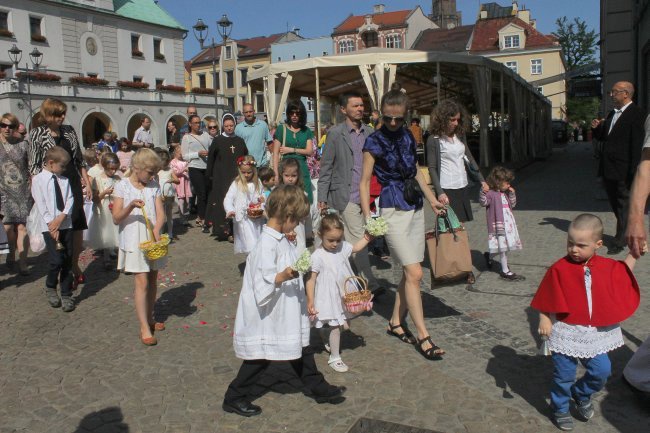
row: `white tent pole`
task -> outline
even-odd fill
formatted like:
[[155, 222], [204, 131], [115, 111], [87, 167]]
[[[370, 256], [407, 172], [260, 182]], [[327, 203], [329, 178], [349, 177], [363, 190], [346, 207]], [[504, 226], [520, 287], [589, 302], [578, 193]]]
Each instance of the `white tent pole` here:
[[374, 88], [370, 75], [368, 71], [369, 65], [359, 65], [358, 67], [371, 99], [373, 109], [378, 109]]
[[277, 107], [275, 102], [276, 98], [275, 91], [275, 81], [276, 77], [273, 73], [268, 76], [268, 93], [267, 91], [268, 99], [268, 105], [267, 109], [268, 113], [268, 118], [277, 125], [278, 120], [276, 119], [276, 115]]
[[[269, 92], [268, 77], [263, 77], [263, 94], [265, 113], [266, 111], [268, 120], [272, 122], [272, 116], [270, 110], [270, 105]], [[260, 107], [256, 107], [256, 111], [260, 111]]]
[[505, 135], [504, 120], [505, 116], [504, 114], [505, 110], [504, 105], [505, 104], [504, 97], [504, 74], [501, 70], [500, 79], [500, 119], [501, 123], [500, 127], [501, 143], [501, 162], [504, 163], [506, 162], [505, 155]]
[[389, 76], [387, 88], [389, 90], [392, 86], [395, 81], [396, 77], [396, 69], [397, 65], [395, 64], [390, 64], [389, 67]]
[[275, 122], [278, 123], [280, 120], [282, 109], [286, 104], [287, 99], [292, 80], [292, 75], [288, 73], [285, 73], [281, 75], [284, 77], [282, 85], [282, 91], [280, 100], [277, 109]]
[[[252, 90], [250, 84], [251, 83], [247, 83], [247, 102], [253, 104], [252, 97]], [[242, 108], [243, 110], [243, 107]]]
[[316, 122], [315, 120], [316, 134], [316, 143], [320, 142], [320, 122], [321, 118], [320, 111], [320, 90], [319, 69], [315, 67], [315, 102], [316, 106], [315, 110]]
[[384, 86], [385, 82], [385, 66], [383, 63], [375, 64], [374, 70], [375, 74], [375, 79], [377, 84], [376, 91], [376, 100], [378, 104], [386, 90]]

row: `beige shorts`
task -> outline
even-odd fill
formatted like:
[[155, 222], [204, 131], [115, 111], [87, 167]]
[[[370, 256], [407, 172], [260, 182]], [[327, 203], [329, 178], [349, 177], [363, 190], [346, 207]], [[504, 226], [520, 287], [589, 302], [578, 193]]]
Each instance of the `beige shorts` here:
[[147, 260], [144, 255], [140, 250], [132, 252], [125, 251], [120, 249], [118, 253], [118, 258], [117, 269], [125, 272], [138, 273], [147, 273], [151, 271], [156, 271], [162, 268], [166, 265], [167, 259], [166, 257], [153, 261]]
[[422, 262], [424, 258], [425, 242], [425, 238], [424, 211], [421, 209], [417, 210], [405, 211], [392, 208], [381, 208], [381, 215], [386, 221], [388, 225], [388, 231], [385, 237], [392, 257], [403, 266]]

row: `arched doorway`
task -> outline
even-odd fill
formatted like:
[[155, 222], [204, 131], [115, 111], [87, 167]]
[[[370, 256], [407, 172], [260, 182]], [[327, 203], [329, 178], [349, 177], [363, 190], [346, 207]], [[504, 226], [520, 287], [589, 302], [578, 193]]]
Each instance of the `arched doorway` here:
[[82, 130], [81, 134], [82, 138], [82, 144], [84, 148], [89, 148], [94, 143], [96, 143], [101, 140], [103, 135], [105, 132], [114, 130], [114, 126], [109, 116], [104, 113], [98, 112], [91, 112], [86, 116], [82, 122]]
[[152, 116], [147, 113], [140, 112], [132, 115], [129, 119], [127, 123], [127, 138], [132, 142], [136, 130], [141, 127], [142, 121], [144, 117], [148, 117], [151, 121], [150, 129], [154, 140], [154, 145], [158, 144], [157, 143], [157, 132], [156, 125], [153, 120]]

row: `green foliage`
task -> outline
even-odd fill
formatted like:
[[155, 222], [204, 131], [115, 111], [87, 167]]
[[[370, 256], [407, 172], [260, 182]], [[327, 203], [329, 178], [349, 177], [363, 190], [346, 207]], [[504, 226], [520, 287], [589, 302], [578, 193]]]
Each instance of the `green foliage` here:
[[591, 98], [568, 98], [566, 102], [567, 114], [568, 120], [571, 122], [582, 122], [589, 123], [592, 119], [596, 118], [600, 107], [600, 102], [598, 98], [593, 97]]
[[596, 31], [592, 29], [588, 29], [586, 22], [577, 16], [571, 23], [566, 16], [556, 19], [557, 30], [552, 33], [558, 40], [563, 50], [567, 65], [567, 71], [570, 71], [578, 67], [587, 65], [596, 61], [595, 56], [596, 51], [597, 35]]

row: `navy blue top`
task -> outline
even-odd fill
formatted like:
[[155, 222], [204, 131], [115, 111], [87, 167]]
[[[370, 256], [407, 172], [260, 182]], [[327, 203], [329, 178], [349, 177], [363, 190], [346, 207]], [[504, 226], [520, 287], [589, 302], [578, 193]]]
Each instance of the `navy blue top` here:
[[411, 132], [405, 126], [394, 132], [382, 125], [382, 128], [369, 135], [365, 142], [363, 151], [368, 152], [375, 158], [374, 173], [382, 187], [379, 204], [380, 208], [396, 208], [402, 210], [422, 209], [423, 203], [422, 195], [418, 197], [418, 201], [415, 206], [407, 204], [403, 197], [404, 179], [414, 178], [417, 173], [417, 145]]

